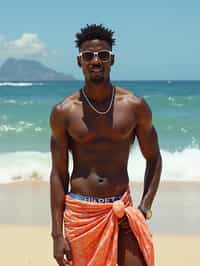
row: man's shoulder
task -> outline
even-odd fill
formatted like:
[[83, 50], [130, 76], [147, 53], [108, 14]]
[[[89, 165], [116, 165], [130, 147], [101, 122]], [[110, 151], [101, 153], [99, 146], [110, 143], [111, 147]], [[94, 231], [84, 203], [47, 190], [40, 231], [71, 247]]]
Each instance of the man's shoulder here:
[[80, 105], [80, 92], [78, 91], [66, 97], [60, 102], [53, 106], [50, 116], [50, 120], [51, 122], [56, 121], [67, 121], [70, 113], [74, 106]]
[[80, 104], [80, 93], [81, 92], [77, 91], [72, 94], [66, 97], [60, 102], [55, 105], [52, 110], [53, 111], [60, 113], [65, 113], [71, 109], [74, 105]]
[[117, 87], [116, 90], [116, 94], [118, 98], [120, 101], [122, 100], [124, 104], [131, 106], [131, 107], [133, 111], [139, 119], [150, 118], [151, 118], [152, 114], [151, 109], [148, 104], [143, 97], [140, 97], [134, 94], [135, 93], [126, 89]]
[[139, 106], [143, 104], [146, 101], [143, 98], [138, 96], [133, 92], [127, 89], [119, 87], [116, 87], [116, 95], [118, 99], [126, 101], [135, 106]]

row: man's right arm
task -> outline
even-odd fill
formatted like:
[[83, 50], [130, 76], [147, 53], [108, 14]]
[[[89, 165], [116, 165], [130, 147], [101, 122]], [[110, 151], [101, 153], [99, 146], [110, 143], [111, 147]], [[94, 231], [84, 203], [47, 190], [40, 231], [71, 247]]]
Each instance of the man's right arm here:
[[64, 254], [69, 255], [70, 252], [68, 244], [63, 237], [63, 217], [65, 205], [65, 193], [68, 189], [69, 178], [68, 169], [68, 137], [66, 127], [66, 123], [64, 113], [62, 106], [58, 105], [53, 108], [50, 118], [50, 123], [52, 131], [51, 142], [52, 168], [50, 178], [51, 204], [52, 228], [52, 235], [54, 242], [54, 256], [59, 265], [62, 265], [64, 258]]

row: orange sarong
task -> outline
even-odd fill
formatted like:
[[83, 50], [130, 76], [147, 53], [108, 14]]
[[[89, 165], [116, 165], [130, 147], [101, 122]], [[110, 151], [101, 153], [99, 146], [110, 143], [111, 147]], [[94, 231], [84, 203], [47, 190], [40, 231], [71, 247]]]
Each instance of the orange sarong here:
[[120, 200], [115, 201], [112, 203], [100, 203], [84, 201], [75, 199], [66, 194], [65, 200], [66, 206], [64, 214], [64, 231], [67, 238], [70, 243], [72, 252], [72, 266], [117, 266], [118, 242], [118, 219], [126, 215], [131, 229], [137, 240], [146, 262], [147, 266], [154, 266], [154, 250], [152, 237], [142, 213], [136, 208], [132, 206], [129, 191], [128, 191], [123, 194]]

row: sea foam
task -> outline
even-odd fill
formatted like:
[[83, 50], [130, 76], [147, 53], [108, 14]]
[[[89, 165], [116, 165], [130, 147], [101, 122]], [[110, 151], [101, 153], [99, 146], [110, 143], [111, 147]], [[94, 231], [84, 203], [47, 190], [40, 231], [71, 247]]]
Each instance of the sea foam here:
[[[19, 181], [28, 181], [39, 180], [48, 181], [49, 179], [51, 167], [51, 158], [50, 153], [45, 153], [30, 151], [24, 151], [26, 152], [4, 153], [0, 154], [0, 183], [7, 183]], [[184, 150], [179, 152], [175, 152], [161, 151], [163, 163], [163, 169], [161, 179], [163, 181], [200, 181], [199, 165], [200, 159], [200, 149], [196, 148], [188, 148]], [[130, 156], [128, 165], [128, 169], [130, 180], [139, 182], [143, 182], [144, 178], [145, 166], [145, 161], [140, 152], [138, 148], [132, 150]], [[72, 162], [71, 155], [69, 158], [69, 172], [71, 173], [73, 167]]]
[[[161, 150], [162, 162], [162, 170], [161, 181], [200, 181], [199, 163], [200, 161], [200, 148], [191, 148], [189, 147], [181, 151], [172, 152]], [[145, 165], [145, 161], [138, 148], [132, 152], [129, 161], [128, 167], [129, 175], [131, 180], [142, 181], [144, 178]]]
[[25, 82], [0, 82], [0, 86], [4, 86], [19, 87], [25, 87], [29, 86], [38, 85], [40, 86], [44, 84], [43, 83], [39, 83]]

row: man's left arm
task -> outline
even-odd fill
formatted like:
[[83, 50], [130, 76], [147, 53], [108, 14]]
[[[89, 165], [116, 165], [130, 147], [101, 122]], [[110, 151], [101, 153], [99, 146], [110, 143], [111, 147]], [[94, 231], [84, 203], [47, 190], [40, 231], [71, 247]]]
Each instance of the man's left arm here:
[[146, 167], [144, 181], [144, 189], [141, 201], [139, 206], [143, 209], [151, 209], [152, 204], [159, 185], [162, 166], [162, 160], [156, 131], [152, 123], [152, 113], [148, 105], [143, 98], [141, 99], [138, 105], [137, 112], [137, 120], [136, 133], [141, 151], [143, 155], [146, 160]]

